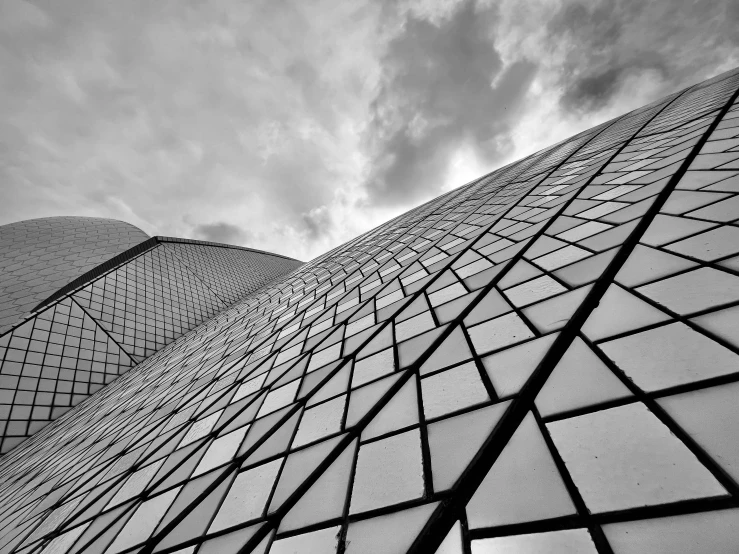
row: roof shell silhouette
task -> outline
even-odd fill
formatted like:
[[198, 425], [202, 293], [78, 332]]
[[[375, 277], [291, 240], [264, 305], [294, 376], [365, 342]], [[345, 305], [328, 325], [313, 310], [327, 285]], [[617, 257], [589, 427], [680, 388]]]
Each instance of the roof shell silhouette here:
[[142, 230], [126, 222], [106, 218], [61, 216], [26, 220], [0, 226], [0, 333], [6, 331], [48, 296], [71, 281], [105, 261], [149, 238]]

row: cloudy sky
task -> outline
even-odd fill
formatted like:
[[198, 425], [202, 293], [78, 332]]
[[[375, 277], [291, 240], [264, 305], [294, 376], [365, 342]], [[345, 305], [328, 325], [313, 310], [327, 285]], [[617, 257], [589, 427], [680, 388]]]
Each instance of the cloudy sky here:
[[368, 0], [0, 0], [0, 223], [56, 215], [86, 215], [124, 219], [149, 233], [219, 241], [261, 248], [307, 260], [416, 205], [491, 170], [678, 89], [739, 65], [739, 5], [733, 0], [430, 0], [377, 2]]

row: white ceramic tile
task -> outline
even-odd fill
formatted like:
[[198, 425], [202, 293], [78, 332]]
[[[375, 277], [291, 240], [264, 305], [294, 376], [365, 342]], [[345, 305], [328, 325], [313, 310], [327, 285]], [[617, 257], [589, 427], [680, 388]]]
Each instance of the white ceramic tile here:
[[669, 387], [690, 383], [713, 377], [739, 372], [739, 356], [716, 342], [697, 332], [680, 322], [676, 322], [615, 340], [602, 343], [599, 348], [643, 390], [654, 391]]
[[576, 511], [544, 440], [532, 415], [528, 414], [514, 434], [474, 494], [467, 506], [468, 523], [471, 529], [519, 523], [570, 515]]
[[454, 368], [443, 371], [422, 379], [421, 384], [424, 414], [426, 419], [431, 419], [480, 403], [487, 401], [489, 397], [474, 362], [468, 362]]
[[298, 427], [297, 433], [293, 442], [293, 446], [296, 447], [304, 445], [334, 433], [340, 431], [343, 414], [346, 401], [346, 394], [309, 409], [304, 412]]
[[545, 275], [503, 291], [507, 298], [514, 306], [521, 307], [552, 296], [565, 292], [567, 289], [546, 274]]
[[573, 479], [589, 509], [596, 513], [669, 503], [684, 500], [725, 495], [724, 489], [688, 449], [652, 414], [641, 404], [632, 404], [547, 424], [553, 439]]
[[532, 332], [515, 313], [511, 313], [475, 326], [468, 329], [470, 338], [477, 353], [482, 354], [514, 344], [521, 342], [534, 336]]
[[424, 490], [420, 436], [418, 430], [413, 430], [363, 445], [359, 451], [352, 495], [350, 513], [358, 513], [421, 497]]
[[298, 535], [283, 539], [277, 540], [273, 543], [270, 549], [270, 554], [314, 554], [335, 552], [338, 544], [338, 535], [342, 527], [337, 526]]
[[273, 487], [279, 469], [282, 464], [282, 460], [275, 460], [245, 471], [237, 475], [208, 531], [211, 532], [221, 530], [257, 517], [262, 514], [269, 494]]
[[573, 529], [551, 532], [491, 538], [471, 541], [472, 554], [598, 554], [595, 546], [587, 530], [583, 529]]
[[677, 423], [684, 430], [736, 481], [739, 481], [739, 402], [739, 382], [727, 384], [659, 399], [658, 402]]
[[351, 523], [348, 528], [346, 543], [346, 554], [405, 554], [437, 507], [439, 503], [432, 503], [378, 517]]
[[670, 517], [646, 519], [646, 520], [604, 525], [603, 530], [609, 543], [615, 554], [736, 554], [739, 543], [739, 509], [731, 509]]

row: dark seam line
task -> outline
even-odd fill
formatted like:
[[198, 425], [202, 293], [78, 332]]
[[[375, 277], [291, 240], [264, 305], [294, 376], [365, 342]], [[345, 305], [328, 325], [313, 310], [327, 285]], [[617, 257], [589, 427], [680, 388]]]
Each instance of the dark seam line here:
[[[301, 263], [297, 260], [280, 255], [247, 248], [202, 241], [196, 241], [189, 239], [180, 239], [169, 237], [154, 236], [144, 241], [100, 264], [91, 270], [83, 274], [55, 292], [41, 302], [31, 311], [36, 312], [59, 298], [78, 291], [97, 278], [107, 274], [160, 244], [171, 243], [189, 244], [196, 245], [225, 248], [236, 250], [243, 250], [266, 256], [274, 256]], [[289, 272], [295, 271], [299, 266], [290, 270]]]
[[[688, 156], [662, 192], [650, 210], [644, 217], [646, 218], [651, 215], [652, 219], [658, 212], [660, 208], [669, 197], [670, 194], [682, 177], [692, 161], [698, 154], [712, 132], [731, 105], [732, 101], [739, 95], [739, 90], [734, 93], [724, 108], [718, 115], [711, 126], [704, 133], [703, 140], [698, 143], [692, 153]], [[646, 230], [651, 220], [640, 222], [640, 223], [629, 238], [625, 241], [624, 246], [630, 242], [633, 249], [641, 236], [637, 234], [640, 229]], [[708, 466], [709, 470], [713, 466], [714, 462], [712, 460]], [[719, 480], [722, 484], [726, 483], [726, 479]], [[623, 256], [623, 260], [628, 259], [628, 256]], [[614, 278], [617, 270], [613, 272]], [[686, 440], [686, 446], [690, 446]], [[685, 432], [680, 429], [681, 434]], [[610, 265], [606, 272], [610, 270]]]
[[[533, 405], [534, 399], [552, 371], [574, 339], [577, 332], [598, 303], [613, 277], [628, 256], [635, 243], [628, 248], [629, 239], [642, 236], [649, 222], [644, 223], [644, 217], [621, 246], [612, 260], [592, 286], [591, 290], [559, 334], [520, 392], [518, 397], [503, 416], [493, 432], [462, 475], [455, 488], [455, 497], [446, 504], [439, 507], [429, 520], [410, 548], [407, 554], [422, 554], [436, 551], [446, 534], [464, 510], [467, 503]], [[596, 173], [590, 176], [580, 189], [584, 190], [601, 171], [651, 122], [688, 91], [688, 89], [665, 104], [622, 143]], [[654, 215], [669, 195], [671, 188], [668, 183], [662, 191], [668, 191], [660, 204], [658, 197], [651, 209]], [[554, 215], [543, 229], [542, 233], [557, 219]], [[564, 206], [560, 214], [564, 212], [577, 195]]]
[[81, 309], [96, 325], [98, 327], [103, 330], [104, 333], [132, 360], [136, 362], [135, 365], [141, 362], [126, 350], [111, 334], [108, 330], [103, 327], [87, 310], [72, 297], [70, 295], [69, 299]]
[[35, 307], [31, 312], [37, 312], [47, 305], [60, 298], [77, 292], [92, 281], [109, 273], [121, 266], [156, 247], [158, 243], [156, 237], [152, 237], [131, 248], [99, 265], [75, 279], [63, 287], [59, 289]]
[[[699, 311], [691, 312], [687, 315], [682, 315], [659, 303], [639, 291], [624, 287], [627, 291], [635, 297], [665, 314], [670, 316], [671, 320], [658, 322], [648, 327], [653, 328], [662, 327], [677, 322], [682, 323], [699, 333], [710, 338], [724, 347], [733, 352], [739, 354], [739, 347], [722, 338], [715, 335], [709, 330], [704, 328], [692, 321], [692, 319], [706, 315], [717, 313], [726, 309], [739, 305], [739, 300], [735, 300], [724, 304], [718, 304]], [[630, 330], [631, 332], [624, 333], [619, 336], [614, 335], [614, 339], [641, 333], [647, 327]], [[602, 341], [598, 343], [610, 342], [611, 337], [607, 337], [609, 341]], [[695, 267], [690, 270], [701, 269]], [[678, 276], [686, 273], [682, 271]]]
[[[287, 414], [285, 418], [279, 422], [268, 431], [268, 434], [271, 430], [273, 432], [283, 424], [283, 422], [287, 420], [290, 416], [290, 414]], [[187, 460], [182, 460], [176, 467], [171, 469], [170, 472], [166, 475], [170, 475], [173, 474], [175, 470], [181, 466]], [[156, 483], [160, 483], [164, 481], [167, 477], [168, 476], [164, 476]], [[266, 440], [267, 435], [264, 435], [266, 436], [259, 440], [260, 444], [265, 440]], [[327, 378], [323, 381], [328, 381], [332, 376], [333, 378], [333, 374]], [[252, 448], [256, 448], [260, 445], [259, 444], [255, 444]], [[314, 388], [314, 391], [318, 390], [321, 386]], [[443, 236], [436, 240], [440, 240], [444, 238], [444, 236]], [[238, 415], [237, 413], [232, 419], [235, 419]], [[150, 484], [148, 488], [152, 488], [154, 487]], [[428, 286], [429, 286], [433, 283], [431, 282], [430, 281]], [[325, 384], [322, 381], [321, 385]], [[426, 289], [420, 289], [422, 291]], [[245, 453], [246, 456], [249, 453]], [[398, 312], [401, 310], [397, 310]], [[224, 424], [227, 425], [228, 423]], [[199, 445], [198, 450], [200, 447]], [[357, 351], [359, 350], [358, 348]]]
[[174, 249], [167, 249], [166, 244], [161, 243], [162, 247], [173, 255], [183, 266], [189, 272], [217, 299], [223, 304], [223, 308], [215, 313], [217, 314], [236, 303], [230, 303], [222, 298], [213, 290], [197, 272], [190, 267], [188, 263], [179, 256]]
[[[721, 375], [659, 389], [654, 391], [643, 391], [646, 396], [655, 400], [680, 394], [688, 393], [724, 385], [735, 383], [739, 380], [739, 373]], [[636, 397], [632, 395], [612, 400], [600, 402], [577, 408], [557, 412], [542, 418], [544, 422], [548, 423], [595, 412], [636, 402]], [[580, 335], [581, 338], [589, 344], [591, 348], [602, 360], [608, 357], [598, 348], [598, 345], [589, 341]], [[609, 360], [608, 366], [623, 371]]]
[[550, 455], [553, 460], [579, 515], [584, 518], [585, 524], [589, 531], [599, 553], [602, 554], [614, 554], [601, 528], [589, 520], [590, 513], [574, 481], [566, 468], [565, 463], [555, 445], [547, 427], [542, 421], [539, 413], [535, 406], [530, 410], [535, 420], [537, 428], [543, 437]]
[[472, 554], [471, 549], [471, 544], [470, 531], [468, 522], [466, 514], [463, 514], [459, 521], [460, 522], [463, 554]]
[[493, 385], [490, 377], [486, 370], [481, 358], [476, 351], [465, 326], [461, 325], [457, 328], [459, 328], [462, 333], [466, 346], [472, 355], [472, 360], [464, 360], [460, 363], [428, 373], [426, 377], [432, 376], [451, 369], [457, 368], [469, 362], [473, 362], [487, 392], [492, 402], [496, 403], [501, 400]]
[[[535, 185], [528, 187], [528, 191], [522, 194], [519, 192], [510, 196], [513, 203], [509, 203], [509, 208], [502, 213], [496, 220], [495, 223], [488, 224], [486, 231], [493, 227], [497, 222], [505, 218], [505, 215], [511, 211], [519, 202], [534, 190], [542, 181], [539, 179]], [[252, 450], [244, 453], [244, 459], [254, 450], [257, 448], [280, 427], [281, 427], [294, 412], [294, 411], [287, 414], [276, 424], [269, 430], [252, 446]], [[300, 493], [301, 497], [304, 491], [299, 490], [304, 486], [306, 490], [312, 485], [313, 481], [317, 480], [319, 475], [325, 470], [325, 468], [319, 473], [320, 465], [302, 484], [293, 494], [288, 500], [290, 500], [295, 497]], [[341, 364], [321, 381], [313, 390], [312, 392], [301, 400], [307, 399], [324, 385], [347, 363], [347, 360], [353, 360], [353, 356], [350, 358], [345, 358]], [[218, 478], [196, 499], [187, 508], [191, 508], [202, 500], [223, 481], [225, 473]], [[408, 302], [404, 303], [403, 307], [406, 307], [427, 290], [444, 272], [442, 271], [438, 271], [433, 278], [414, 294], [413, 299]], [[480, 207], [485, 205], [486, 201], [490, 199], [491, 195], [503, 189], [507, 185], [502, 185], [495, 188], [494, 191], [484, 196], [481, 201], [472, 204], [478, 208], [472, 207], [468, 208], [464, 213], [469, 213]], [[403, 385], [398, 382], [405, 382], [405, 379], [401, 378], [391, 389], [380, 402], [377, 403], [370, 412], [378, 411], [393, 396], [389, 394], [396, 385], [398, 390]], [[390, 321], [392, 321], [391, 317], [388, 317], [380, 328], [354, 351], [358, 352], [380, 333]], [[337, 446], [329, 457], [329, 458], [333, 458], [330, 462], [328, 459], [324, 460], [326, 467], [338, 456], [341, 450]], [[248, 544], [244, 546], [242, 550], [245, 550], [246, 548], [255, 546], [262, 537], [255, 536]], [[460, 252], [454, 260], [449, 262], [449, 267], [466, 251], [467, 251], [473, 246], [475, 241], [472, 242], [465, 250]], [[559, 166], [551, 171], [550, 174], [555, 171], [571, 157], [577, 153], [580, 149], [579, 148], [559, 164]], [[192, 510], [183, 510], [178, 519], [183, 519]], [[156, 542], [150, 546], [145, 546], [142, 552], [148, 552], [154, 548], [156, 544]], [[610, 125], [604, 127], [600, 132], [593, 136], [590, 140], [592, 140], [598, 136], [611, 126]], [[465, 200], [461, 200], [451, 209], [456, 209], [465, 204]], [[182, 460], [177, 466], [170, 471], [168, 475], [170, 475], [187, 460]], [[170, 530], [165, 528], [158, 535], [160, 539], [167, 535], [165, 531]], [[265, 529], [263, 533], [258, 533], [258, 535], [266, 535], [266, 533], [270, 531], [270, 526], [265, 526]], [[434, 344], [425, 351], [426, 357], [428, 357], [428, 353], [434, 349]], [[172, 529], [180, 522], [174, 520], [170, 522]], [[447, 230], [447, 233], [438, 238], [436, 243], [444, 238], [449, 233]], [[109, 525], [97, 535], [97, 537], [101, 536], [104, 531], [111, 527]], [[516, 259], [516, 256], [509, 261], [508, 268], [509, 270], [511, 266], [511, 262]], [[426, 359], [425, 358], [416, 362], [419, 366]], [[445, 336], [437, 338], [437, 341], [440, 345], [442, 338], [445, 338]], [[435, 225], [439, 220], [444, 221], [443, 215], [436, 221]], [[398, 308], [396, 312], [391, 315], [394, 315], [400, 312], [400, 308]], [[620, 118], [613, 122], [614, 124], [622, 119]], [[394, 350], [397, 351], [397, 345], [394, 345]], [[301, 407], [297, 406], [295, 412]], [[484, 232], [479, 235], [480, 236], [484, 236]], [[468, 312], [472, 308], [468, 306]], [[283, 508], [287, 502], [287, 500], [283, 504]], [[167, 477], [163, 476], [162, 481]], [[364, 417], [369, 417], [369, 413]], [[456, 319], [462, 319], [461, 316]], [[237, 417], [237, 413], [233, 419]], [[314, 476], [314, 480], [310, 478]], [[371, 419], [366, 420], [371, 422]], [[411, 371], [407, 373], [410, 375]], [[358, 425], [355, 429], [359, 427]]]
[[[680, 426], [658, 402], [659, 397], [655, 398], [652, 394], [644, 391], [638, 386], [612, 361], [598, 348], [594, 348], [591, 342], [584, 338], [583, 340], [608, 368], [627, 388], [633, 395], [632, 399], [642, 403], [676, 436], [680, 439], [699, 461], [729, 493], [733, 497], [739, 499], [739, 487], [734, 480], [698, 443], [693, 437]], [[695, 390], [705, 389], [705, 383], [703, 387], [697, 386]], [[667, 397], [667, 394], [660, 397]]]
[[[450, 324], [445, 331], [437, 338], [412, 365], [405, 369], [406, 375], [403, 375], [380, 400], [373, 407], [365, 416], [349, 433], [349, 435], [357, 433], [369, 423], [376, 413], [378, 413], [395, 394], [407, 381], [411, 375], [415, 375], [417, 370], [434, 350], [447, 336], [451, 331], [454, 326]], [[541, 183], [541, 180], [537, 180], [536, 184], [527, 188], [525, 192], [512, 195], [513, 202], [509, 204], [509, 207], [500, 214], [495, 221], [487, 225], [485, 231], [480, 233], [477, 238], [455, 256], [449, 256], [454, 259], [448, 261], [446, 268], [450, 268], [454, 263], [458, 259], [473, 247], [476, 241], [493, 227], [496, 223], [504, 218], [515, 206]], [[323, 473], [326, 469], [319, 466], [282, 505], [279, 511], [286, 510], [278, 515], [275, 511], [273, 518], [280, 521], [284, 515], [293, 505]], [[239, 551], [240, 554], [244, 554], [258, 545], [272, 530], [272, 526], [268, 525], [264, 525]], [[404, 303], [403, 308], [407, 307], [433, 285], [434, 282], [444, 274], [444, 271], [439, 270], [422, 288], [415, 292], [411, 300]], [[486, 204], [486, 201], [490, 199], [491, 195], [503, 189], [507, 185], [500, 185], [480, 200], [476, 202], [469, 208], [464, 211], [469, 214], [473, 212]], [[323, 463], [326, 464], [326, 468], [337, 458], [346, 446], [341, 444], [351, 439], [347, 437], [340, 444], [342, 448], [336, 447]], [[378, 331], [367, 339], [355, 352], [358, 352], [384, 329], [392, 321], [392, 317], [389, 317]], [[313, 390], [316, 391], [340, 370], [346, 362], [346, 360], [352, 360], [353, 358], [344, 358], [344, 363], [340, 364], [319, 386]], [[436, 244], [451, 232], [448, 232], [437, 239]], [[464, 204], [464, 200], [458, 203], [453, 209], [455, 209]], [[397, 345], [393, 345], [394, 354], [397, 358]], [[559, 164], [561, 165], [567, 161], [569, 157]], [[340, 544], [340, 552], [345, 547]], [[471, 305], [467, 307], [467, 311], [471, 310]], [[515, 256], [508, 262], [515, 261]], [[400, 308], [393, 315], [401, 312]], [[351, 489], [346, 494], [351, 496]], [[149, 554], [145, 550], [141, 554]], [[458, 316], [458, 320], [463, 318]], [[552, 171], [553, 173], [559, 166]]]
[[[137, 365], [141, 362], [137, 357], [129, 353], [90, 313], [71, 296], [68, 296], [69, 300], [80, 308], [86, 316], [90, 318], [98, 328], [100, 328], [107, 337], [116, 344], [116, 346], [134, 362], [124, 374], [119, 373], [117, 377], [108, 383], [104, 383], [102, 387], [97, 391], [93, 393], [85, 395], [86, 397], [81, 402], [69, 408], [76, 408], [87, 403], [89, 399], [97, 394], [97, 392], [104, 390], [109, 385], [116, 381], [121, 377], [131, 371]], [[25, 435], [25, 440], [20, 442], [16, 447], [21, 445], [36, 434]], [[59, 418], [51, 420], [49, 423], [56, 422]], [[65, 299], [64, 297], [57, 302], [57, 304]], [[0, 439], [7, 437], [0, 436]], [[67, 335], [65, 330], [65, 336]], [[75, 394], [73, 392], [69, 394]]]
[[306, 262], [301, 261], [284, 255], [260, 250], [252, 248], [209, 241], [203, 241], [192, 239], [188, 239], [176, 237], [162, 236], [158, 236], [152, 237], [156, 239], [161, 243], [164, 242], [185, 244], [200, 245], [222, 248], [226, 249], [246, 251], [253, 253], [269, 256], [277, 257], [304, 265]]
[[[190, 265], [184, 258], [177, 253], [176, 249], [171, 249], [171, 251], [183, 265], [185, 265], [227, 308], [233, 306], [237, 303], [243, 301], [248, 297], [252, 295], [257, 294], [264, 288], [269, 286], [279, 279], [288, 279], [292, 273], [300, 268], [300, 266], [288, 270], [268, 278], [254, 289], [246, 292], [238, 298], [232, 302], [226, 300], [213, 290], [204, 277], [203, 277], [194, 269]], [[171, 239], [167, 237], [154, 237], [158, 239], [168, 239], [159, 241], [163, 246], [167, 243], [180, 243], [210, 246], [238, 249], [237, 247], [231, 247], [227, 245], [220, 245], [217, 243], [208, 243], [195, 241], [187, 242], [183, 242], [187, 239]], [[240, 248], [244, 250], [251, 251], [250, 249], [244, 248]], [[257, 251], [258, 253], [268, 255], [268, 254]]]
[[[415, 375], [420, 367], [430, 355], [447, 337], [455, 327], [455, 325], [450, 325], [432, 343], [417, 360], [406, 369], [408, 377], [399, 379], [403, 383], [395, 383], [398, 389], [409, 379], [411, 375]], [[527, 187], [521, 187], [527, 190], [523, 194], [519, 193], [511, 196], [514, 198], [518, 197], [504, 212], [500, 214], [496, 221], [487, 226], [487, 231], [495, 225], [499, 221], [505, 218], [506, 213], [507, 214], [517, 206], [519, 202], [528, 196], [545, 178], [537, 181], [535, 185]], [[247, 552], [258, 544], [260, 539], [264, 537], [271, 527], [267, 526], [264, 526], [268, 528], [263, 531], [260, 528], [259, 536], [254, 537], [244, 546], [240, 552]], [[416, 293], [411, 301], [403, 306], [406, 307], [422, 294], [424, 294], [443, 273], [445, 272], [440, 270], [436, 273], [434, 278], [427, 283], [422, 289], [419, 289], [420, 294]], [[478, 236], [467, 248], [459, 252], [455, 260], [448, 263], [446, 268], [450, 268], [456, 260], [460, 258], [463, 254], [471, 249], [480, 237], [484, 236], [486, 232], [482, 232]], [[458, 315], [452, 323], [462, 320], [466, 314], [472, 310], [476, 302], [473, 300], [460, 315]], [[490, 199], [491, 195], [501, 190], [504, 186], [500, 186], [483, 197], [483, 201], [476, 204], [478, 206], [484, 206], [487, 200]], [[506, 264], [509, 269], [515, 264], [520, 257], [522, 250], [512, 257]], [[578, 149], [565, 159], [555, 168], [551, 170], [550, 174], [554, 172], [562, 165], [568, 161], [570, 157], [577, 153]], [[397, 505], [392, 507], [381, 509], [380, 512], [387, 512], [389, 513], [397, 509]], [[537, 235], [522, 240], [521, 243], [525, 241], [534, 242]], [[391, 397], [387, 397], [377, 404], [382, 404], [381, 409]], [[476, 299], [478, 301], [485, 296], [481, 292]], [[545, 224], [539, 232], [540, 235], [546, 227]], [[340, 553], [346, 545], [340, 545]], [[397, 357], [397, 345], [395, 345], [395, 354]], [[360, 423], [357, 427], [362, 427], [367, 426]], [[420, 499], [419, 501], [413, 502], [415, 504], [424, 500]], [[440, 237], [437, 242], [443, 239], [445, 237]], [[373, 409], [379, 407], [376, 404]], [[351, 491], [348, 491], [348, 495], [351, 495]], [[609, 127], [607, 127], [602, 130], [604, 131]], [[366, 420], [371, 422], [371, 419]], [[466, 212], [469, 213], [471, 209]]]
[[[273, 513], [271, 519], [280, 520], [299, 499], [319, 478], [360, 430], [375, 416], [410, 377], [413, 371], [406, 371], [386, 393], [334, 449], [324, 460], [283, 503], [278, 511]], [[348, 363], [354, 360], [353, 356], [346, 358], [313, 389], [311, 393], [300, 399], [301, 403], [297, 405], [273, 426], [246, 452], [238, 460], [245, 459], [273, 434], [278, 429], [314, 394]], [[223, 473], [185, 509], [157, 534], [157, 541], [149, 539], [149, 543], [142, 549], [141, 554], [151, 554], [158, 543], [190, 513], [192, 508], [198, 504], [224, 480]], [[242, 552], [247, 552], [265, 538], [272, 529], [271, 525], [264, 525], [247, 544], [242, 547]], [[404, 299], [403, 308], [408, 306], [444, 273], [439, 270], [428, 283], [413, 295], [412, 299]], [[355, 350], [355, 353], [360, 351], [392, 322], [392, 317], [388, 317], [380, 328]], [[450, 256], [449, 265], [451, 266], [465, 251], [461, 251], [455, 256]], [[484, 200], [475, 203], [467, 209], [467, 213], [484, 204]], [[456, 205], [454, 209], [464, 204], [463, 200]], [[451, 232], [447, 233], [438, 238], [437, 242]], [[392, 315], [400, 312], [400, 306]], [[311, 352], [317, 351], [318, 343]], [[198, 543], [203, 537], [198, 537]], [[397, 350], [396, 344], [393, 350]]]
[[715, 496], [694, 500], [673, 502], [656, 506], [638, 508], [593, 514], [587, 519], [580, 516], [566, 516], [513, 524], [502, 525], [498, 527], [475, 529], [470, 531], [471, 539], [476, 540], [487, 538], [532, 534], [564, 530], [588, 528], [588, 524], [597, 527], [610, 524], [652, 519], [674, 516], [697, 514], [737, 508], [739, 504], [732, 498]]
[[[420, 289], [409, 293], [402, 301], [407, 301], [410, 297], [414, 302], [419, 295], [417, 294], [419, 291], [424, 292], [436, 282], [436, 280], [444, 273], [440, 271], [436, 274], [427, 276], [430, 277], [434, 277], [422, 284]], [[463, 253], [469, 250], [475, 241], [472, 241], [464, 250], [450, 256], [444, 260], [448, 269], [464, 254]], [[376, 300], [376, 295], [371, 295], [366, 298], [358, 308], [346, 316], [343, 320], [349, 319], [353, 314], [358, 312], [361, 308], [365, 306], [367, 301], [372, 300]], [[477, 202], [472, 204], [472, 207], [467, 209], [466, 214], [480, 207], [480, 205], [484, 205], [484, 198], [483, 201]], [[341, 300], [346, 298], [352, 293], [354, 289], [352, 291], [348, 291], [337, 299], [332, 306], [340, 304]], [[498, 221], [489, 223], [479, 234], [478, 237], [484, 235]], [[448, 230], [446, 232], [442, 231], [442, 236], [436, 238], [434, 245], [452, 233]], [[396, 312], [392, 312], [392, 316], [377, 322], [380, 323], [384, 323], [387, 319], [391, 319], [395, 314], [400, 313], [401, 308], [396, 308]], [[269, 336], [265, 336], [263, 341], [254, 347], [253, 350], [258, 350], [260, 346], [269, 340]], [[382, 283], [384, 287], [380, 292], [386, 288], [393, 279]], [[375, 310], [378, 313], [392, 305], [392, 304], [382, 308]], [[465, 202], [461, 202], [452, 209], [456, 209]], [[435, 223], [435, 225], [439, 221], [444, 219], [439, 218]], [[265, 322], [264, 326], [268, 326], [269, 322]], [[429, 250], [435, 246], [431, 245], [429, 249]], [[404, 290], [409, 287], [404, 287], [401, 285]], [[408, 307], [404, 303], [403, 308]], [[373, 273], [372, 271], [367, 277]], [[498, 189], [502, 188], [502, 184], [499, 188]], [[424, 252], [421, 256], [425, 254]]]
[[[367, 301], [371, 300], [376, 299], [376, 295], [369, 295], [366, 299], [362, 300], [357, 309], [347, 314], [343, 321], [350, 318], [356, 313], [363, 307], [365, 306]], [[351, 294], [357, 289], [352, 289], [351, 291], [347, 291], [342, 295], [340, 295], [330, 307], [338, 306], [343, 299], [348, 298], [349, 294]], [[269, 340], [270, 338], [269, 336], [265, 336], [262, 342], [254, 346], [253, 351], [258, 350], [260, 346]], [[446, 234], [444, 231], [440, 231], [443, 233], [441, 237], [437, 238], [435, 244], [436, 244], [451, 233], [447, 229]], [[429, 283], [424, 283], [421, 290], [425, 290], [425, 286], [428, 285], [430, 286], [436, 279], [432, 279], [427, 282]], [[383, 287], [384, 288], [380, 290], [384, 290], [392, 280], [382, 282]], [[451, 209], [455, 209], [464, 202], [460, 202]], [[439, 221], [443, 221], [442, 217], [441, 217], [435, 221], [434, 224], [438, 223]], [[375, 272], [371, 270], [369, 274], [364, 277], [365, 279]], [[309, 307], [314, 303], [306, 304], [306, 312]], [[269, 320], [261, 327], [264, 328], [269, 324]], [[328, 306], [324, 301], [324, 310], [328, 308]], [[413, 300], [417, 299], [414, 295]], [[383, 309], [375, 310], [377, 312]], [[317, 297], [314, 302], [319, 299]], [[361, 264], [360, 266], [360, 271], [361, 273]], [[255, 336], [259, 334], [257, 332]], [[478, 203], [474, 205], [479, 205]], [[321, 288], [320, 286], [316, 288]], [[408, 298], [407, 296], [404, 300]], [[296, 333], [298, 332], [300, 331], [296, 331]], [[430, 247], [431, 248], [434, 246]]]
[[[138, 363], [137, 359], [129, 354], [107, 331], [106, 329], [101, 326], [99, 322], [92, 317], [80, 304], [70, 297], [71, 302], [79, 307], [87, 317], [91, 318], [97, 328], [100, 328], [106, 336], [112, 340], [119, 348], [122, 352], [128, 356], [130, 360], [134, 361], [133, 365], [129, 367], [129, 371]], [[36, 434], [34, 433], [28, 433], [24, 436], [24, 440], [18, 443], [15, 447], [20, 446], [33, 436]], [[86, 398], [85, 398], [76, 405], [70, 406], [68, 408], [70, 409], [82, 404], [91, 396], [96, 393], [90, 394], [85, 394]], [[71, 325], [67, 324], [64, 334], [65, 338], [69, 336], [68, 331], [70, 326]], [[12, 438], [5, 435], [0, 435], [0, 441], [6, 438]], [[47, 423], [51, 423], [57, 420], [58, 418], [54, 419], [49, 419]], [[111, 383], [103, 383], [103, 386], [98, 390], [102, 390], [106, 385]], [[72, 389], [69, 394], [70, 394], [70, 402], [71, 400], [71, 396], [75, 394]], [[56, 387], [59, 384], [57, 383], [53, 392], [53, 394], [57, 394]], [[52, 404], [48, 406], [50, 409], [56, 407]], [[38, 406], [34, 399], [34, 404], [31, 406], [35, 407]], [[124, 374], [119, 373], [116, 379]], [[16, 406], [15, 401], [11, 405]], [[28, 350], [26, 348], [26, 355], [28, 354]], [[55, 406], [57, 407], [65, 407], [67, 406]], [[76, 383], [73, 379], [72, 383]], [[5, 453], [6, 454], [10, 452], [10, 450]], [[1, 457], [5, 454], [0, 454]], [[66, 394], [65, 392], [60, 394]], [[121, 364], [116, 364], [119, 366]]]

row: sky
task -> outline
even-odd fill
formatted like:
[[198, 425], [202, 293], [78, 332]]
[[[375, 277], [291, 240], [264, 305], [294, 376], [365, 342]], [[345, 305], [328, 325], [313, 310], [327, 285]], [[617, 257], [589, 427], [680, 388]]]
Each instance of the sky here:
[[237, 244], [279, 253], [307, 261], [411, 208], [497, 168], [674, 91], [739, 66], [739, 4], [734, 0], [413, 0], [409, 1], [347, 0], [0, 0], [0, 225], [29, 218], [70, 215], [122, 218], [152, 235], [166, 235]]

